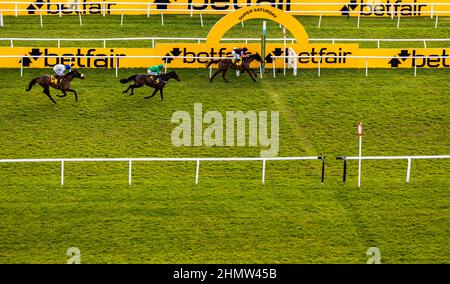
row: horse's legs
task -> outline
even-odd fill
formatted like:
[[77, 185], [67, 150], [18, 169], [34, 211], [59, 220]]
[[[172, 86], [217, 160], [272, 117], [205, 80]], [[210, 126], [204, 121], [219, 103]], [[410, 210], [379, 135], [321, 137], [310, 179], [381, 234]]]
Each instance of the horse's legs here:
[[72, 89], [69, 89], [65, 91], [72, 92], [74, 94], [76, 102], [77, 100], [78, 102], [78, 97], [76, 91]]
[[161, 100], [163, 100], [163, 88], [161, 88], [160, 91]]
[[258, 78], [258, 76], [255, 70], [254, 69], [250, 69], [256, 78], [257, 76]]
[[215, 76], [222, 72], [222, 70], [220, 69], [216, 71], [210, 79], [211, 84]]
[[130, 89], [132, 85], [129, 85], [127, 89], [122, 92], [123, 93], [128, 93], [128, 92]]
[[148, 99], [154, 97], [152, 96], [156, 96], [155, 95], [158, 91], [158, 90], [156, 87], [155, 89], [151, 96], [144, 97], [144, 99]]
[[224, 69], [222, 72], [222, 76], [225, 82], [228, 82], [226, 83], [231, 82], [225, 78], [225, 76], [227, 72], [228, 69]]
[[131, 94], [129, 95], [133, 95], [133, 89], [137, 86], [136, 82], [135, 84], [129, 85], [127, 89], [121, 93], [128, 93], [128, 92], [131, 88]]
[[63, 90], [60, 91], [64, 94], [63, 95], [57, 94], [58, 97], [63, 97], [67, 96], [67, 93]]
[[48, 96], [50, 100], [56, 104], [58, 103], [51, 97], [48, 86], [47, 88], [44, 88], [43, 92]]
[[132, 85], [128, 88], [131, 88], [131, 94], [130, 92], [129, 96], [134, 95], [134, 90], [135, 88], [139, 88], [145, 85], [141, 84], [143, 83], [137, 84], [137, 83]]
[[253, 77], [249, 69], [245, 69], [245, 70], [249, 75], [254, 82], [256, 82], [256, 81]]

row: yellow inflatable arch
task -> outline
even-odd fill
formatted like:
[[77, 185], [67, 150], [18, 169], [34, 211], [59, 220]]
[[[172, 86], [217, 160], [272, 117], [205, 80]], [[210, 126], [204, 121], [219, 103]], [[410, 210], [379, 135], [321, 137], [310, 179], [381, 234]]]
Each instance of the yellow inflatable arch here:
[[218, 44], [227, 31], [237, 24], [252, 19], [265, 19], [274, 21], [284, 26], [289, 30], [296, 40], [296, 44], [308, 44], [308, 36], [303, 26], [293, 16], [278, 9], [268, 6], [249, 6], [240, 9], [221, 18], [211, 29], [207, 37], [207, 44]]

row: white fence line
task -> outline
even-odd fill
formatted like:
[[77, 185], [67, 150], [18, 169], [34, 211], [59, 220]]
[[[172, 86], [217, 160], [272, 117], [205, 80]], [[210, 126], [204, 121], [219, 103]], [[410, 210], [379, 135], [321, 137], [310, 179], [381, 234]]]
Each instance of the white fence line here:
[[195, 182], [197, 186], [199, 182], [199, 176], [200, 162], [225, 161], [263, 161], [262, 172], [262, 184], [265, 184], [266, 161], [283, 161], [306, 160], [322, 160], [322, 170], [321, 181], [324, 182], [325, 162], [325, 156], [307, 156], [303, 157], [270, 157], [266, 158], [260, 157], [232, 158], [154, 158], [54, 158], [32, 159], [0, 159], [0, 163], [30, 163], [61, 162], [61, 185], [64, 185], [64, 175], [65, 163], [70, 162], [128, 162], [128, 182], [130, 186], [132, 182], [132, 162], [196, 162], [196, 173]]
[[[341, 58], [343, 59], [348, 58], [361, 59], [365, 59], [365, 72], [366, 78], [368, 75], [369, 59], [392, 59], [393, 56], [350, 56], [352, 55], [346, 56], [330, 56], [326, 55], [318, 56], [307, 55], [303, 56], [296, 56], [290, 55], [288, 56], [271, 56], [274, 63], [277, 58], [281, 58], [285, 60], [290, 60], [294, 58], [298, 59], [303, 58], [307, 59], [318, 58], [318, 77], [322, 76], [321, 75], [321, 67], [322, 59], [332, 58], [337, 59]], [[421, 55], [419, 56], [398, 56], [394, 57], [398, 59], [424, 59], [435, 58], [444, 59], [450, 58], [450, 55]], [[414, 70], [414, 76], [418, 75], [417, 74], [417, 65], [414, 64], [413, 68]], [[276, 73], [275, 62], [273, 65], [273, 76], [275, 79], [275, 71]], [[293, 74], [297, 76], [297, 70], [293, 68]], [[447, 66], [443, 68], [448, 68]]]
[[[209, 10], [205, 9], [201, 10], [197, 10], [193, 8], [196, 5], [200, 4], [209, 8], [217, 5], [214, 3], [190, 3], [186, 2], [180, 3], [166, 3], [144, 2], [116, 2], [112, 1], [104, 2], [99, 1], [95, 2], [89, 2], [90, 5], [96, 4], [100, 4], [100, 11], [104, 16], [106, 12], [123, 11], [127, 11], [144, 12], [141, 14], [149, 14], [153, 11], [161, 13], [161, 9], [150, 7], [162, 5], [169, 7], [172, 6], [187, 6], [190, 8], [178, 9], [167, 9], [168, 12], [188, 12], [192, 15], [194, 13], [198, 14], [207, 12], [223, 14], [235, 11], [235, 9], [222, 10], [218, 11], [213, 9]], [[359, 3], [350, 3], [350, 1], [346, 3], [322, 3], [311, 2], [305, 3], [276, 3], [286, 7], [289, 6], [291, 11], [284, 11], [290, 13], [315, 13], [319, 14], [338, 13], [342, 13], [342, 11], [335, 10], [305, 10], [300, 8], [296, 9], [296, 6], [330, 6], [359, 5]], [[60, 1], [62, 2], [54, 2], [50, 3], [58, 7], [59, 16], [62, 16], [62, 10], [68, 10], [74, 12], [85, 12], [90, 9], [81, 3], [69, 3]], [[430, 14], [445, 13], [448, 11], [440, 11], [435, 8], [437, 6], [449, 6], [450, 3], [435, 3], [417, 2], [413, 3], [406, 3], [411, 6], [430, 5], [430, 11], [419, 11], [423, 14]], [[29, 10], [25, 9], [18, 9], [18, 5], [36, 4], [34, 1], [23, 2], [11, 1], [4, 1], [3, 4], [15, 4], [15, 9], [2, 9], [0, 11], [11, 12], [25, 12]], [[146, 6], [146, 8], [114, 8], [107, 4], [138, 6]], [[403, 15], [407, 12], [413, 15], [417, 11], [402, 11], [398, 9], [392, 9], [390, 13], [386, 13], [391, 15], [403, 13]], [[250, 3], [245, 6], [273, 6], [273, 3]], [[367, 11], [361, 11], [353, 10], [348, 12], [348, 14], [353, 15], [367, 13]], [[400, 7], [405, 4], [401, 2], [397, 3], [384, 4], [392, 7]], [[363, 3], [367, 6], [373, 6], [369, 3]], [[73, 6], [68, 9], [62, 9], [67, 6]], [[374, 6], [378, 4], [374, 2]]]
[[[153, 49], [158, 41], [172, 40], [177, 41], [196, 41], [197, 43], [206, 42], [206, 38], [198, 37], [146, 37], [124, 38], [25, 38], [8, 37], [4, 38], [0, 38], [0, 41], [10, 41], [10, 47], [14, 47], [14, 41], [56, 41], [59, 49], [61, 46], [61, 42], [82, 41], [97, 41], [103, 43], [103, 48], [106, 48], [106, 43], [112, 41], [151, 41]], [[410, 39], [412, 38], [402, 39], [378, 38], [379, 39], [368, 38], [310, 38], [309, 41], [314, 42], [330, 42], [334, 44], [337, 42], [377, 42], [377, 48], [380, 48], [382, 42], [408, 42], [423, 43], [425, 49], [427, 47], [427, 43], [432, 42], [450, 42], [450, 38], [426, 38]], [[238, 41], [247, 43], [250, 42], [257, 42], [261, 41], [261, 38], [222, 38], [221, 41]], [[285, 38], [267, 38], [266, 41], [282, 42]], [[295, 44], [295, 38], [287, 38], [285, 40]]]
[[[152, 14], [161, 15], [161, 25], [164, 26], [164, 14], [171, 14], [174, 12], [184, 12], [192, 17], [194, 13], [200, 15], [200, 23], [203, 28], [203, 14], [226, 14], [235, 11], [235, 8], [231, 9], [218, 11], [213, 9], [197, 10], [193, 8], [196, 3], [188, 4], [190, 3], [155, 3], [149, 2], [145, 3], [137, 2], [89, 2], [90, 5], [95, 4], [100, 4], [100, 13], [104, 16], [113, 12], [119, 12], [121, 16], [120, 25], [123, 25], [124, 12], [141, 12], [140, 15], [147, 15], [148, 18]], [[353, 5], [356, 3], [282, 3], [283, 5], [293, 7], [293, 10], [285, 12], [297, 15], [305, 14], [306, 15], [316, 14], [320, 17], [318, 27], [320, 29], [321, 20], [323, 15], [332, 14], [339, 14], [336, 16], [354, 15], [358, 15], [357, 27], [360, 28], [360, 20], [361, 16], [371, 16], [363, 14], [368, 12], [366, 11], [351, 10], [345, 13], [335, 10], [303, 10], [301, 9], [295, 10], [295, 6], [316, 5], [314, 6], [341, 5]], [[79, 25], [83, 26], [81, 14], [87, 14], [89, 8], [82, 4], [70, 4], [63, 2], [52, 2], [57, 8], [59, 17], [63, 16], [63, 10], [67, 10], [75, 13], [79, 15]], [[431, 18], [435, 17], [435, 28], [437, 28], [439, 15], [444, 16], [450, 16], [450, 11], [438, 10], [434, 6], [449, 6], [450, 3], [407, 3], [413, 6], [426, 5], [430, 5], [430, 11], [421, 11], [419, 16], [428, 16]], [[386, 16], [392, 18], [397, 17], [397, 28], [400, 28], [400, 20], [401, 16], [405, 16], [406, 11], [402, 11], [398, 8], [405, 4], [403, 2], [386, 4], [390, 6], [392, 12], [386, 12]], [[19, 12], [28, 12], [28, 9], [18, 9], [18, 5], [35, 4], [31, 2], [2, 2], [7, 3], [15, 4], [15, 9], [0, 9], [0, 20], [3, 16], [3, 12], [13, 12], [17, 18]], [[179, 6], [188, 5], [189, 8], [181, 9], [162, 10], [157, 8], [150, 8], [157, 5], [174, 6]], [[146, 5], [146, 8], [111, 8], [111, 3], [130, 5]], [[273, 3], [259, 3], [257, 4], [251, 3], [250, 6], [273, 6]], [[36, 14], [39, 14], [41, 27], [43, 27], [42, 11], [36, 11]], [[212, 3], [203, 3], [206, 7], [210, 7], [216, 4]], [[408, 11], [409, 16], [415, 16], [416, 11]], [[69, 10], [65, 6], [73, 6]], [[377, 12], [374, 7], [372, 13]], [[371, 6], [368, 3], [364, 6]]]
[[[289, 56], [272, 56], [273, 62], [273, 77], [275, 77], [276, 68], [275, 60], [278, 58], [288, 59], [288, 60], [304, 58], [305, 59], [311, 59], [318, 58], [318, 75], [320, 78], [321, 70], [321, 65], [322, 59], [332, 58], [336, 59], [343, 58], [365, 59], [366, 76], [368, 76], [368, 59], [392, 59], [392, 56], [353, 56], [349, 55], [343, 56], [314, 55], [296, 56], [291, 55]], [[105, 55], [79, 56], [75, 55], [71, 56], [47, 55], [33, 56], [39, 58], [56, 58], [69, 57], [73, 59], [78, 58], [103, 58], [114, 59], [116, 60], [115, 65], [116, 77], [118, 77], [118, 71], [119, 67], [118, 60], [122, 58], [164, 58], [168, 56], [164, 55], [115, 55]], [[440, 58], [438, 59], [450, 58], [449, 54], [445, 56], [441, 55], [423, 55], [419, 56], [397, 56], [398, 59], [419, 59]], [[201, 59], [205, 60], [212, 59], [220, 59], [229, 58], [231, 57], [201, 56], [203, 57], [196, 56], [171, 56], [172, 59]], [[17, 55], [0, 55], [0, 58], [24, 58], [27, 56]], [[23, 77], [23, 61], [22, 59], [20, 69], [20, 77]], [[414, 69], [414, 76], [417, 76], [417, 67], [415, 64], [412, 68]], [[297, 75], [297, 69], [293, 69], [294, 75]], [[169, 63], [166, 63], [166, 68]]]
[[357, 161], [364, 160], [407, 160], [407, 162], [406, 183], [410, 183], [411, 168], [411, 164], [412, 160], [417, 159], [415, 160], [422, 159], [450, 159], [450, 155], [427, 155], [423, 156], [367, 156], [363, 157], [355, 156], [340, 156], [336, 157], [336, 159], [345, 161], [344, 162], [343, 171], [343, 182], [344, 184], [346, 180], [347, 166], [347, 160], [359, 160]]

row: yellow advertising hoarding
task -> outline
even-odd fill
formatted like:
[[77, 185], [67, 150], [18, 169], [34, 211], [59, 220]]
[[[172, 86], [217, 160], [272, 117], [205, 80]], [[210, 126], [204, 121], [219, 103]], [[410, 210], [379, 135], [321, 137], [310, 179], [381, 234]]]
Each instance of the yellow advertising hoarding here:
[[[209, 60], [231, 56], [232, 49], [244, 44], [230, 43], [220, 43], [222, 36], [231, 28], [239, 22], [257, 18], [271, 20], [283, 25], [292, 33], [295, 39], [295, 43], [267, 43], [264, 58], [267, 66], [280, 68], [285, 66], [286, 56], [295, 56], [296, 65], [300, 68], [332, 68], [416, 68], [448, 68], [450, 63], [450, 48], [400, 49], [361, 49], [358, 44], [309, 44], [308, 36], [302, 25], [290, 14], [275, 8], [269, 7], [250, 6], [238, 10], [225, 16], [212, 27], [207, 37], [206, 43], [170, 43], [158, 44], [153, 48], [24, 48], [14, 48], [6, 47], [0, 48], [0, 55], [12, 56], [9, 58], [1, 58], [0, 67], [17, 67], [48, 68], [58, 64], [70, 64], [75, 68], [144, 68], [164, 62], [169, 68], [204, 68]], [[262, 53], [260, 44], [256, 43], [245, 44], [250, 53]], [[256, 61], [252, 67], [259, 67]]]
[[[0, 48], [0, 54], [14, 57], [1, 59], [0, 68], [50, 68], [57, 64], [69, 64], [76, 68], [147, 68], [155, 64], [164, 63], [169, 68], [204, 68], [211, 57], [224, 57], [231, 56], [231, 51], [237, 44], [160, 44], [151, 49], [139, 48], [68, 48], [4, 47]], [[297, 53], [297, 68], [318, 68], [319, 61], [321, 68], [365, 68], [367, 63], [367, 68], [450, 68], [450, 48], [429, 48], [385, 49], [360, 49], [357, 44], [312, 44], [305, 46], [300, 46], [293, 44], [287, 45], [287, 49], [283, 51], [283, 44], [272, 43], [267, 45], [267, 53], [265, 59], [267, 68], [272, 68], [274, 63], [276, 68], [283, 68], [283, 59], [276, 56], [287, 56], [290, 47]], [[260, 44], [247, 44], [250, 53], [260, 53]], [[260, 63], [255, 62], [251, 67], [258, 68]]]
[[294, 15], [351, 16], [369, 16], [380, 17], [387, 16], [391, 17], [406, 16], [428, 16], [433, 15], [450, 16], [450, 3], [446, 0], [312, 0], [308, 1], [294, 0], [178, 0], [11, 0], [0, 4], [0, 9], [3, 15], [33, 15], [37, 14], [48, 15], [67, 15], [80, 13], [86, 15], [98, 15], [102, 14], [109, 15], [127, 14], [131, 15], [166, 14], [226, 14], [247, 6], [267, 6], [280, 9]]

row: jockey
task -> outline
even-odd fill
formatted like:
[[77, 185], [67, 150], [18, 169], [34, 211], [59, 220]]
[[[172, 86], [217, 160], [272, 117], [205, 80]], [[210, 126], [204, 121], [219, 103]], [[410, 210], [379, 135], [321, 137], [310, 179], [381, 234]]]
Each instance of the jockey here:
[[71, 67], [70, 65], [57, 64], [53, 67], [53, 71], [57, 74], [55, 77], [58, 81], [58, 84], [62, 82], [61, 81], [65, 74], [64, 73], [67, 69], [70, 73]]
[[53, 68], [54, 72], [59, 76], [62, 77], [64, 76], [64, 72], [67, 70], [69, 70], [70, 73], [71, 67], [70, 65], [56, 64]]
[[241, 58], [244, 59], [245, 57], [245, 53], [249, 50], [245, 47], [243, 48], [234, 48], [232, 52], [233, 58], [234, 58], [234, 62], [237, 62], [239, 66], [240, 64]]
[[160, 76], [164, 67], [163, 64], [159, 64], [148, 68], [147, 71], [148, 75], [152, 76], [152, 80], [154, 80], [156, 77], [158, 80], [159, 83], [160, 81]]

